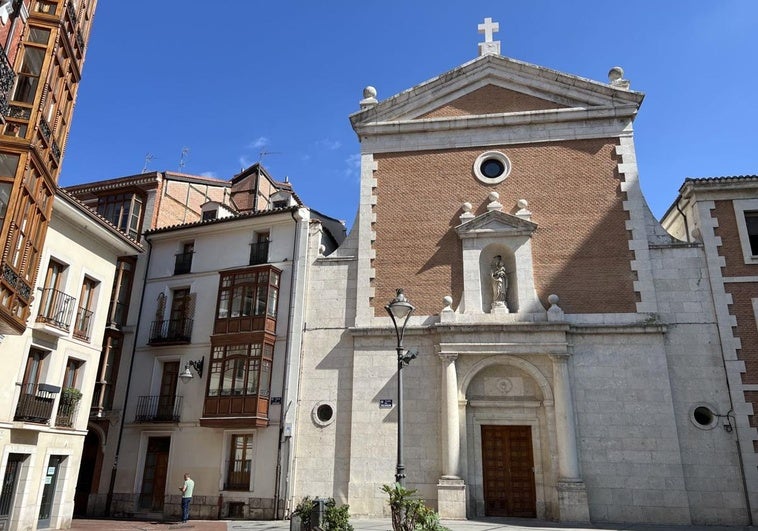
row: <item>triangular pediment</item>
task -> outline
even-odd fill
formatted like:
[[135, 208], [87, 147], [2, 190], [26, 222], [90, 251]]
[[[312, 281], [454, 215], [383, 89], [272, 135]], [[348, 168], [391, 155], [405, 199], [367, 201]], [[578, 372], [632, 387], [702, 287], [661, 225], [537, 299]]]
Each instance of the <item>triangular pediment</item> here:
[[365, 125], [391, 122], [396, 123], [476, 116], [559, 111], [569, 109], [626, 108], [625, 113], [634, 114], [645, 94], [606, 83], [598, 82], [497, 55], [486, 55], [375, 104], [365, 105], [362, 110], [351, 115], [350, 119], [356, 129]]
[[537, 224], [518, 216], [502, 212], [503, 211], [493, 210], [470, 219], [455, 228], [460, 238], [480, 237], [486, 235], [512, 236], [529, 235], [533, 233], [537, 228]]
[[567, 105], [513, 90], [493, 85], [485, 85], [434, 109], [418, 117], [421, 118], [437, 118], [507, 113], [534, 111], [540, 111], [567, 107]]

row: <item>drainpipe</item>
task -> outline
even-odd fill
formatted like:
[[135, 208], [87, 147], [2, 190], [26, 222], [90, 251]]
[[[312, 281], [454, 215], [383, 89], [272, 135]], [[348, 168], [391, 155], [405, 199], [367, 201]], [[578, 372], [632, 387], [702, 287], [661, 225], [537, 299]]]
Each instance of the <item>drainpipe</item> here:
[[690, 232], [689, 232], [687, 216], [681, 209], [679, 205], [679, 202], [682, 198], [681, 194], [679, 194], [675, 202], [675, 206], [680, 215], [682, 216], [684, 223], [686, 238], [687, 243], [691, 243]]
[[[298, 252], [301, 240], [299, 224], [305, 220], [296, 218], [299, 210], [290, 213], [295, 224], [295, 232], [293, 248], [292, 274], [289, 301], [289, 312], [285, 348], [285, 355], [282, 385], [282, 398], [287, 400], [287, 406], [281, 405], [280, 410], [279, 429], [275, 481], [274, 506], [274, 517], [279, 518], [280, 493], [282, 476], [282, 451], [285, 421], [292, 402], [289, 398], [289, 387], [288, 383], [290, 372], [290, 365], [293, 330], [293, 323], [295, 308], [295, 293], [299, 280], [298, 268], [302, 259]], [[288, 497], [289, 486], [287, 481], [284, 495], [285, 503]], [[288, 461], [291, 457], [291, 450], [288, 443]], [[299, 354], [301, 349], [297, 349]]]
[[133, 371], [138, 335], [140, 328], [146, 283], [149, 268], [152, 249], [152, 245], [149, 239], [145, 238], [145, 240], [148, 244], [148, 252], [143, 281], [142, 290], [140, 296], [139, 308], [133, 343], [125, 393], [124, 404], [120, 421], [118, 435], [116, 451], [114, 458], [106, 501], [106, 515], [111, 517], [111, 510], [115, 479], [122, 440], [126, 412]]

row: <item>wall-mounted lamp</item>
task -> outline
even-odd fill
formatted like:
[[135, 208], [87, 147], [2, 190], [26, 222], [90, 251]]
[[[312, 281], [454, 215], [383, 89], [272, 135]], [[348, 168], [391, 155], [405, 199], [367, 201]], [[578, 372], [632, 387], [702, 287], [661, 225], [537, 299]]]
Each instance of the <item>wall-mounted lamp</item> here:
[[179, 375], [179, 379], [184, 383], [186, 383], [193, 379], [193, 376], [190, 370], [191, 366], [197, 373], [199, 378], [202, 378], [204, 362], [204, 355], [200, 360], [196, 361], [190, 360], [185, 366], [183, 372]]

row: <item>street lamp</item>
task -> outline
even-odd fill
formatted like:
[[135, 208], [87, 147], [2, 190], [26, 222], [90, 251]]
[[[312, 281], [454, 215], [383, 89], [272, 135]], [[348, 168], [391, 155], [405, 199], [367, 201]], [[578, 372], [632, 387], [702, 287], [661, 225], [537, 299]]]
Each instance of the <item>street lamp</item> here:
[[395, 479], [398, 484], [404, 487], [405, 483], [405, 467], [403, 461], [403, 389], [402, 370], [404, 366], [409, 364], [411, 360], [416, 358], [418, 351], [404, 351], [402, 342], [407, 323], [414, 309], [403, 293], [403, 289], [399, 287], [396, 291], [396, 296], [385, 308], [392, 319], [397, 338], [398, 384], [398, 416], [397, 461]]

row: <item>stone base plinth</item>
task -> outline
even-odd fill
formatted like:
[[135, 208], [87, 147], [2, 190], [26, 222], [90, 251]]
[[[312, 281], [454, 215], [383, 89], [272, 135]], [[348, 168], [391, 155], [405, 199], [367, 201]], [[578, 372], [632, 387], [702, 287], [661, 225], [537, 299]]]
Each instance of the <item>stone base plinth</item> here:
[[466, 519], [466, 487], [464, 482], [461, 478], [447, 477], [444, 476], [439, 479], [437, 487], [438, 499], [438, 510], [439, 514], [442, 519]]
[[579, 480], [560, 480], [557, 485], [559, 508], [559, 522], [566, 522], [589, 523], [590, 520], [586, 487], [583, 481]]

